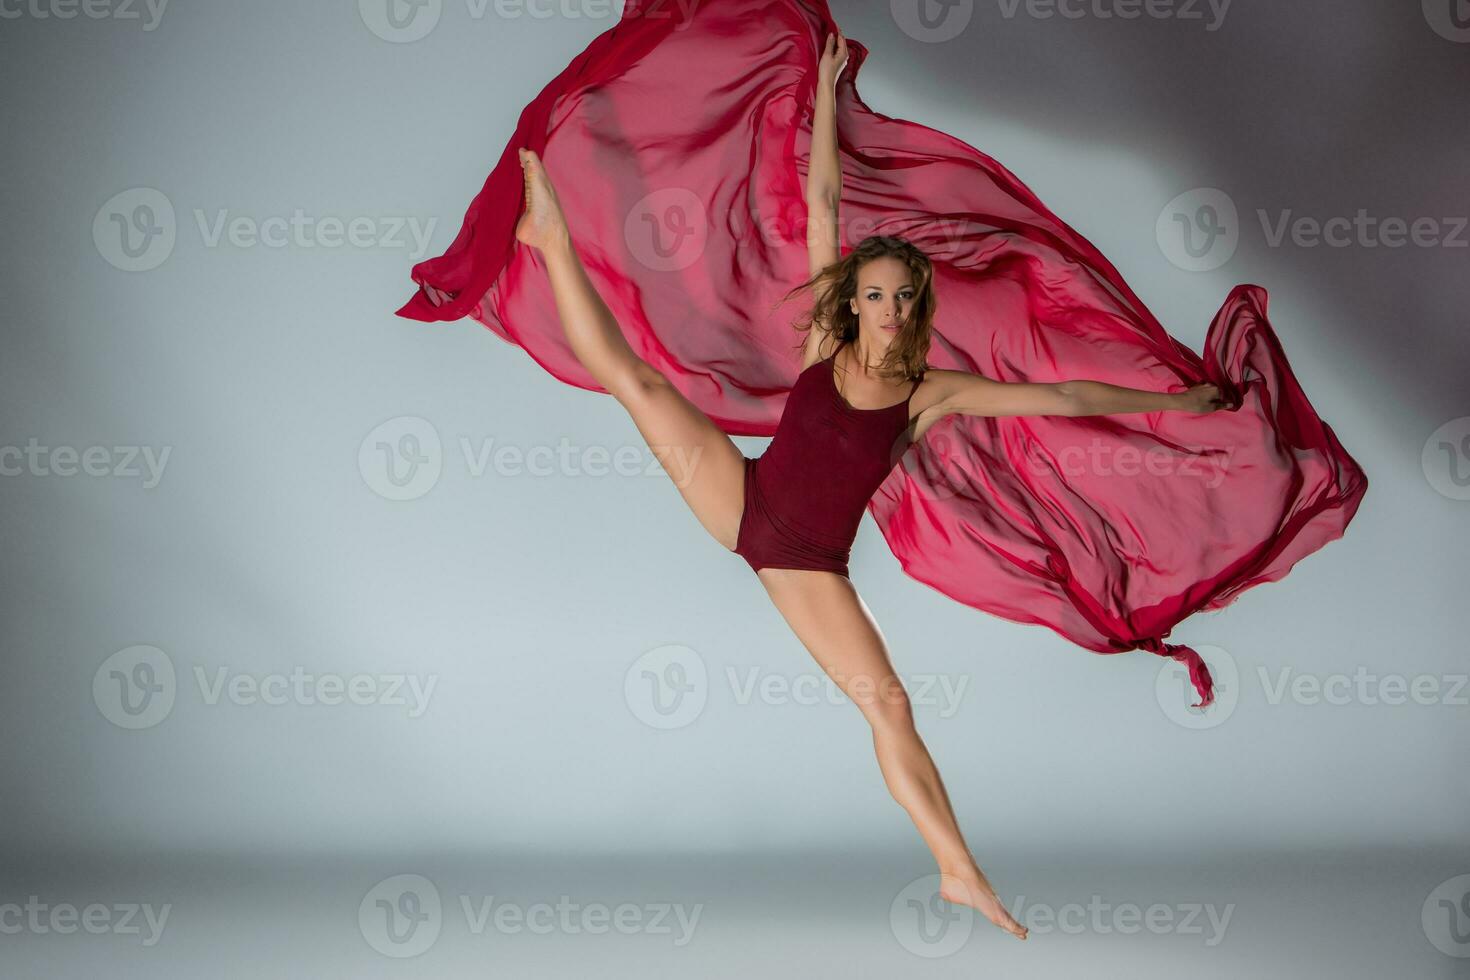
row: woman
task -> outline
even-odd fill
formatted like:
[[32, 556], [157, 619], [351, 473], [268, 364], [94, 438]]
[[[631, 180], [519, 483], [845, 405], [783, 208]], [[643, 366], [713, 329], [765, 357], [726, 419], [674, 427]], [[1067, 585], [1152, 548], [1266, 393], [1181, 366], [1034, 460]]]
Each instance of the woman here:
[[[802, 371], [791, 391], [776, 435], [760, 460], [746, 459], [727, 434], [635, 352], [587, 275], [571, 240], [556, 191], [537, 154], [520, 147], [526, 205], [514, 237], [542, 255], [565, 336], [580, 363], [628, 412], [650, 447], [666, 461], [694, 460], [688, 468], [670, 468], [675, 484], [701, 524], [726, 548], [744, 557], [799, 640], [864, 714], [872, 729], [875, 751], [889, 791], [910, 816], [938, 864], [943, 898], [974, 907], [998, 926], [1023, 939], [1028, 933], [1002, 905], [963, 839], [940, 776], [914, 724], [910, 703], [892, 665], [883, 636], [847, 575], [846, 557], [865, 505], [907, 446], [944, 416], [1097, 415], [1173, 410], [1206, 414], [1224, 405], [1213, 383], [1169, 395], [1084, 380], [1055, 383], [1002, 383], [960, 371], [924, 369], [935, 302], [929, 259], [899, 237], [873, 236], [842, 257], [838, 247], [838, 204], [841, 188], [834, 117], [834, 88], [848, 53], [841, 33], [827, 37], [819, 65], [810, 168], [807, 185], [809, 267], [815, 300], [800, 346]], [[450, 298], [426, 283], [425, 290], [436, 305]]]

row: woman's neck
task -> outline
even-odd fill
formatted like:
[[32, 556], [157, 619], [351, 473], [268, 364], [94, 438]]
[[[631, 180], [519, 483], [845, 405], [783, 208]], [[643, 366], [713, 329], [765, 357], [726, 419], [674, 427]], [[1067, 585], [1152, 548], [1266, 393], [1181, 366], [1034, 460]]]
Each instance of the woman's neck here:
[[872, 372], [881, 366], [882, 358], [880, 357], [878, 363], [873, 363], [870, 357], [871, 352], [863, 347], [858, 339], [848, 341], [847, 345], [851, 350], [850, 358], [851, 364], [851, 370], [866, 377], [878, 377]]

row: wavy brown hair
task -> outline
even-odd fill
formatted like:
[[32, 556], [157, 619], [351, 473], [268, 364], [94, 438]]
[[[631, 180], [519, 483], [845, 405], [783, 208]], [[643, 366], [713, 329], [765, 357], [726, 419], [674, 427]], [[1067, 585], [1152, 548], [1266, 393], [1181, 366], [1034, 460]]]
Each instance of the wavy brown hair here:
[[[922, 377], [930, 344], [932, 324], [937, 302], [933, 284], [933, 267], [928, 257], [909, 241], [901, 237], [875, 235], [862, 240], [856, 247], [787, 293], [781, 302], [809, 287], [816, 297], [813, 304], [793, 326], [804, 334], [819, 322], [828, 324], [828, 331], [840, 346], [854, 342], [859, 334], [859, 316], [851, 310], [849, 303], [857, 294], [859, 269], [876, 258], [894, 257], [910, 268], [915, 297], [907, 318], [890, 344], [876, 374], [894, 380], [910, 380]], [[795, 346], [803, 349], [807, 338], [803, 336]]]

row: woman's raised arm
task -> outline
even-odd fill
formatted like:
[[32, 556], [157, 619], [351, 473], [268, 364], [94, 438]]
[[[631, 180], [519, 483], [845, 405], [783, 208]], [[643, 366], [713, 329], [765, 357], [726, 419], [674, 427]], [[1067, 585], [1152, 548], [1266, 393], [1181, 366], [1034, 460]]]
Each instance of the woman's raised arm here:
[[[841, 178], [835, 122], [835, 84], [847, 59], [847, 43], [840, 33], [828, 36], [818, 68], [807, 182], [804, 193], [807, 210], [807, 240], [809, 259], [809, 276], [813, 276], [841, 258], [838, 213], [841, 191]], [[826, 323], [814, 322], [804, 344], [803, 369], [820, 359], [819, 345], [827, 331]]]
[[804, 193], [808, 211], [807, 239], [809, 254], [809, 274], [814, 274], [839, 259], [838, 208], [841, 195], [841, 177], [835, 121], [835, 83], [847, 59], [847, 43], [840, 32], [827, 37], [818, 68], [807, 181]]

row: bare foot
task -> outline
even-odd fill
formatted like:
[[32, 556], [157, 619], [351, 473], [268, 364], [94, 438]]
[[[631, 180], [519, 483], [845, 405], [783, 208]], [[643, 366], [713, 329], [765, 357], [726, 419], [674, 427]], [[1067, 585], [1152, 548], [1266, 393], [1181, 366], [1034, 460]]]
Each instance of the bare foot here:
[[[569, 241], [569, 236], [558, 198], [536, 153], [519, 147], [518, 154], [523, 173], [526, 205], [515, 230], [515, 238], [524, 244], [542, 250], [555, 244]], [[422, 289], [435, 307], [441, 306], [458, 295], [424, 283]]]
[[535, 152], [519, 147], [518, 153], [524, 176], [525, 202], [526, 206], [518, 222], [515, 232], [516, 239], [522, 243], [541, 250], [569, 240], [569, 234], [557, 195], [548, 178], [541, 160]]
[[942, 872], [940, 894], [945, 900], [975, 908], [996, 925], [1024, 940], [1029, 930], [1017, 923], [1002, 903], [979, 868], [973, 866], [968, 869], [952, 873]]

